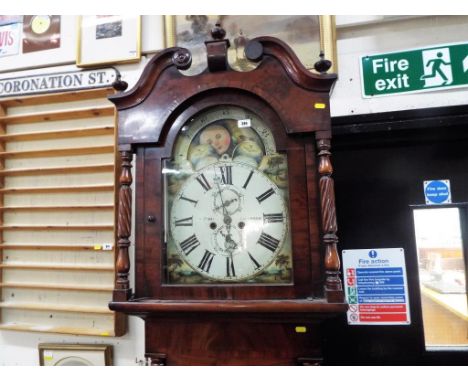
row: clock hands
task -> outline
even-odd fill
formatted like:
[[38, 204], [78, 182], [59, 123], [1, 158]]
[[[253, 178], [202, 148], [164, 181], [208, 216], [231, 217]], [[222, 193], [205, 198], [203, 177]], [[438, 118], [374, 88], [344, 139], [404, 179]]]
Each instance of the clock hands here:
[[[228, 234], [224, 235], [221, 230], [221, 233], [225, 239], [225, 249], [228, 253], [232, 261], [233, 252], [237, 249], [238, 245], [232, 238], [231, 233], [231, 229], [232, 219], [226, 208], [229, 205], [234, 201], [230, 200], [226, 204], [223, 199], [221, 187], [220, 186], [219, 177], [215, 176], [215, 182], [218, 189], [219, 196], [221, 201], [221, 206], [223, 209], [223, 221], [226, 226], [227, 233]], [[214, 209], [220, 209], [218, 207]]]
[[238, 199], [236, 198], [228, 200], [225, 202], [221, 204], [223, 205], [215, 207], [215, 211], [217, 211], [222, 208], [228, 207], [233, 203], [238, 201]]
[[[220, 184], [219, 179], [216, 175], [215, 179], [214, 179], [218, 189], [218, 193], [221, 201], [221, 206], [223, 210], [223, 215], [224, 219], [223, 220], [226, 225], [230, 228], [230, 224], [232, 223], [232, 219], [229, 214], [226, 207], [227, 207], [223, 200], [222, 191], [220, 187]], [[220, 208], [216, 206], [215, 210]]]

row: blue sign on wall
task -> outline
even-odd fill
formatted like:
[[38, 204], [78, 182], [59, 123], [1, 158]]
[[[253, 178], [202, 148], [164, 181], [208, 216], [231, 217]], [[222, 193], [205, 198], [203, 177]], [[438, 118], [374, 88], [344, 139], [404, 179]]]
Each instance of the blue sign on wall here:
[[380, 248], [374, 249], [343, 250], [342, 255], [346, 298], [349, 304], [348, 317], [348, 324], [353, 325], [409, 325], [411, 321], [408, 297], [408, 285], [406, 279], [406, 268], [403, 248]]
[[449, 180], [432, 180], [428, 181], [424, 181], [424, 190], [425, 200], [426, 204], [446, 204], [451, 203], [451, 199], [450, 182]]

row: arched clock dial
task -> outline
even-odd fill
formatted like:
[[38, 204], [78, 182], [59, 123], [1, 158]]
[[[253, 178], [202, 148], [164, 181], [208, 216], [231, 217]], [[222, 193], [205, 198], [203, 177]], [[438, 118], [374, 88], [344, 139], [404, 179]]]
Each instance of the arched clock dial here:
[[283, 246], [288, 230], [288, 212], [281, 191], [265, 174], [246, 165], [229, 161], [215, 164], [206, 167], [193, 175], [187, 180], [174, 199], [170, 215], [170, 230], [179, 254], [193, 270], [210, 279], [221, 281], [239, 281], [248, 279], [264, 270], [275, 258]]
[[174, 144], [173, 157], [165, 163], [166, 180], [165, 185], [166, 196], [165, 215], [168, 277], [170, 283], [244, 282], [253, 283], [287, 283], [291, 281], [292, 269], [291, 241], [289, 232], [287, 156], [276, 151], [276, 142], [270, 129], [259, 115], [240, 106], [218, 105], [201, 112], [188, 120], [182, 128]]

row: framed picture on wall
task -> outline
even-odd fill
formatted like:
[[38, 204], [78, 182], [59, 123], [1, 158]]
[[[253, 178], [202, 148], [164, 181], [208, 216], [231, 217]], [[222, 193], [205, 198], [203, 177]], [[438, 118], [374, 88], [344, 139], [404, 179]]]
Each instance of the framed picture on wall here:
[[319, 60], [320, 51], [324, 51], [325, 57], [334, 63], [328, 73], [336, 72], [337, 65], [336, 60], [335, 16], [303, 15], [278, 15], [270, 16], [257, 15], [253, 16], [241, 15], [216, 16], [208, 15], [179, 15], [165, 17], [165, 29], [166, 47], [177, 46], [188, 48], [192, 53], [192, 66], [189, 70], [189, 74], [195, 74], [201, 72], [206, 67], [205, 58], [206, 52], [204, 41], [211, 38], [210, 32], [216, 22], [220, 22], [222, 27], [226, 30], [226, 37], [232, 43], [228, 53], [228, 60], [233, 69], [242, 71], [254, 69], [255, 65], [247, 61], [244, 56], [244, 48], [250, 39], [260, 36], [272, 36], [281, 39], [290, 46], [307, 69], [312, 70], [315, 62]]
[[45, 344], [39, 344], [39, 356], [40, 366], [111, 366], [113, 362], [112, 345], [71, 344]]
[[108, 64], [138, 62], [141, 57], [141, 16], [109, 15], [92, 15], [90, 16], [79, 16], [78, 22], [77, 59], [76, 57], [77, 66], [81, 67], [100, 66]]

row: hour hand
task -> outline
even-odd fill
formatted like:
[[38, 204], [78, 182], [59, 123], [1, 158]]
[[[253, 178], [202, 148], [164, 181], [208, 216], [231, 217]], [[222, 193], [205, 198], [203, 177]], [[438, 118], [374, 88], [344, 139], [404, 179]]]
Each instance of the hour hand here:
[[230, 234], [228, 234], [225, 239], [225, 247], [226, 251], [230, 252], [231, 253], [238, 247], [237, 243], [232, 239]]

